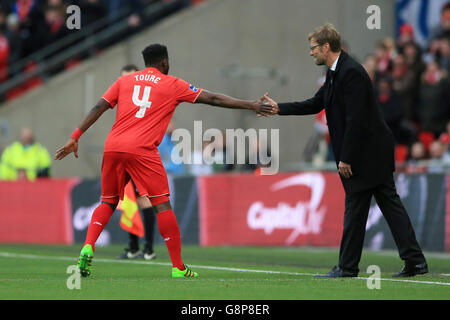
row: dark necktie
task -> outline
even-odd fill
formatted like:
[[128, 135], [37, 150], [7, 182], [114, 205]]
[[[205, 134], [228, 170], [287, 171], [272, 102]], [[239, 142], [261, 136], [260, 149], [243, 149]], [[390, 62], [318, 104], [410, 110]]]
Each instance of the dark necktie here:
[[330, 69], [328, 71], [328, 76], [331, 84], [334, 79], [335, 73], [336, 72]]

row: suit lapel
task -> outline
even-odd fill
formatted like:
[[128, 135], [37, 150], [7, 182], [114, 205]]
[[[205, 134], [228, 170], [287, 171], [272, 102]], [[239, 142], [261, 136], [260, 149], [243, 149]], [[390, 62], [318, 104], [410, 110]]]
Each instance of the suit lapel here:
[[333, 79], [333, 81], [331, 81], [331, 74], [330, 69], [328, 69], [327, 74], [326, 84], [327, 84], [325, 99], [325, 106], [329, 107], [330, 105], [331, 107], [331, 101], [333, 94], [333, 90], [335, 86], [337, 75], [341, 66], [343, 62], [347, 57], [347, 53], [346, 52], [342, 50], [338, 60]]

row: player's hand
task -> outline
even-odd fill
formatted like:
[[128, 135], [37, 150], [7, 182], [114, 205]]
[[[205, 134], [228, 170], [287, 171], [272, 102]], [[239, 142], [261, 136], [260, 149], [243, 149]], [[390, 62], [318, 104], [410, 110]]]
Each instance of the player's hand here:
[[273, 110], [272, 112], [273, 106], [271, 105], [266, 103], [265, 104], [261, 97], [260, 99], [253, 101], [254, 107], [253, 109], [258, 116], [264, 116], [266, 117], [272, 115]]
[[267, 108], [263, 109], [268, 111], [268, 114], [265, 115], [273, 115], [278, 114], [279, 110], [278, 104], [272, 99], [269, 96], [267, 92], [257, 101], [259, 101]]
[[78, 143], [76, 140], [72, 139], [70, 139], [64, 146], [56, 151], [54, 159], [56, 160], [60, 160], [62, 159], [69, 154], [73, 152], [76, 158], [78, 158]]
[[351, 165], [340, 161], [338, 165], [339, 172], [343, 177], [347, 179], [351, 177], [353, 174], [351, 169]]

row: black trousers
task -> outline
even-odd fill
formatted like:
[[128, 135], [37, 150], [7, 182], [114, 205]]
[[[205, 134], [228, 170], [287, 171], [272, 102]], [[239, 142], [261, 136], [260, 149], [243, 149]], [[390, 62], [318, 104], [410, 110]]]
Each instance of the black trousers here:
[[393, 176], [386, 181], [386, 182], [375, 187], [361, 192], [346, 194], [345, 203], [344, 226], [339, 255], [339, 267], [345, 270], [355, 272], [359, 272], [358, 266], [361, 256], [364, 242], [365, 232], [372, 196], [374, 196], [379, 207], [388, 224], [398, 249], [400, 258], [408, 265], [415, 265], [425, 262], [425, 258], [418, 243], [411, 223], [408, 215], [397, 193]]
[[[145, 243], [145, 247], [144, 251], [148, 251], [153, 252], [153, 242], [154, 232], [155, 216], [154, 212], [153, 207], [148, 207], [150, 208], [142, 209], [143, 217], [144, 231]], [[139, 238], [136, 234], [129, 233], [129, 249], [133, 251], [139, 250]]]

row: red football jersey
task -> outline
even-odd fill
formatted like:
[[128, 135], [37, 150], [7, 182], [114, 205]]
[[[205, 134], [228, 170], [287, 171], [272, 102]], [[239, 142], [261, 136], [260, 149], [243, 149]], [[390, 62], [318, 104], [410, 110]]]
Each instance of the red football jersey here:
[[124, 152], [143, 155], [148, 151], [154, 149], [161, 143], [173, 113], [180, 102], [195, 102], [202, 89], [193, 86], [181, 79], [161, 73], [158, 69], [150, 67], [132, 74], [119, 77], [117, 81], [109, 88], [102, 98], [108, 102], [113, 109], [117, 104], [116, 120], [106, 140], [104, 150], [106, 152]]

